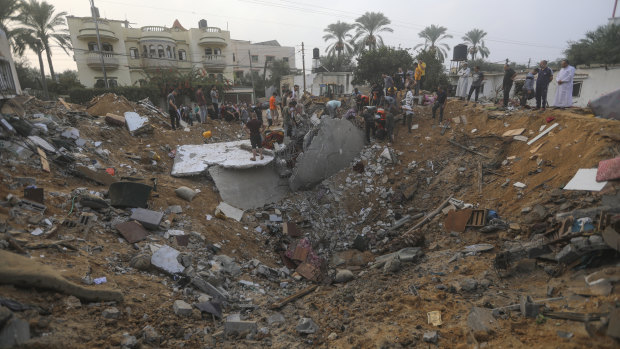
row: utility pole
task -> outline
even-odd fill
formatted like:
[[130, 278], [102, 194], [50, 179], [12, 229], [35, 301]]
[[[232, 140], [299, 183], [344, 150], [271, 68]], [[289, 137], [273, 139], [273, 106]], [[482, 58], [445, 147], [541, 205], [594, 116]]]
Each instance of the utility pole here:
[[98, 48], [100, 55], [101, 66], [104, 78], [105, 86], [107, 88], [109, 88], [109, 85], [106, 72], [105, 70], [104, 57], [100, 38], [98, 24], [98, 10], [95, 6], [94, 4], [94, 0], [90, 0], [91, 7], [91, 11], [95, 25], [97, 41]]
[[305, 57], [304, 44], [302, 41], [302, 59], [303, 77], [303, 88], [304, 94], [306, 91], [306, 78], [305, 61]]
[[252, 84], [252, 89], [253, 103], [255, 103], [255, 86], [253, 76], [252, 64], [252, 60], [250, 52], [250, 50], [248, 50], [248, 54], [250, 65], [250, 73]]

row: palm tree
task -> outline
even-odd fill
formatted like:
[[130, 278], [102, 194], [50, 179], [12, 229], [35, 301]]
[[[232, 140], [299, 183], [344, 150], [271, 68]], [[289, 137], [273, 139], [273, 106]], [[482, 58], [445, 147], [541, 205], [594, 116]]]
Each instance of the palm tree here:
[[8, 39], [10, 40], [12, 35], [12, 30], [9, 29], [9, 22], [16, 19], [16, 12], [19, 10], [20, 4], [17, 0], [0, 0], [0, 29], [5, 32]]
[[53, 41], [68, 54], [68, 49], [71, 49], [70, 39], [66, 25], [65, 17], [67, 13], [63, 11], [55, 14], [55, 7], [45, 1], [38, 2], [37, 0], [22, 0], [21, 4], [22, 8], [22, 12], [17, 18], [23, 24], [24, 28], [34, 31], [35, 36], [40, 39], [46, 54], [51, 76], [54, 81], [56, 79], [51, 58], [52, 54], [50, 47], [50, 42]]
[[452, 38], [452, 35], [446, 34], [447, 30], [448, 29], [442, 26], [431, 25], [430, 27], [427, 27], [418, 34], [420, 38], [424, 39], [426, 41], [422, 44], [418, 44], [413, 48], [416, 49], [423, 46], [425, 50], [427, 49], [435, 53], [437, 57], [442, 62], [446, 56], [447, 58], [447, 52], [450, 48], [448, 44], [443, 43], [439, 43], [439, 41], [448, 38]]
[[384, 45], [382, 37], [377, 33], [386, 32], [393, 32], [392, 28], [386, 26], [392, 23], [382, 12], [367, 12], [357, 19], [355, 24], [356, 32], [354, 39], [356, 40], [358, 48], [362, 51], [367, 45], [369, 49], [373, 50]]
[[38, 36], [36, 31], [28, 28], [18, 28], [13, 31], [13, 39], [15, 44], [13, 50], [17, 55], [22, 56], [25, 50], [29, 49], [33, 51], [37, 54], [39, 62], [41, 79], [41, 84], [46, 98], [49, 98], [45, 76], [45, 69], [42, 55], [44, 50], [44, 46], [42, 40]]
[[327, 55], [333, 55], [335, 51], [339, 58], [343, 50], [345, 54], [350, 55], [353, 51], [353, 46], [350, 44], [350, 40], [354, 37], [348, 32], [355, 27], [354, 25], [347, 23], [338, 21], [337, 23], [333, 23], [328, 25], [329, 26], [323, 30], [327, 33], [323, 37], [324, 41], [335, 40], [326, 49]]
[[476, 53], [479, 52], [482, 58], [485, 58], [489, 56], [489, 49], [485, 45], [484, 37], [488, 34], [483, 30], [475, 28], [467, 32], [462, 38], [465, 42], [471, 45], [469, 51], [472, 57], [472, 61], [475, 60]]

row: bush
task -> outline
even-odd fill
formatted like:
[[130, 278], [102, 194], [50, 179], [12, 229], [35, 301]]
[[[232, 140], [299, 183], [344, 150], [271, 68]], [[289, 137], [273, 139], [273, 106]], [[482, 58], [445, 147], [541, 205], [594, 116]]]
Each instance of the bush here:
[[123, 86], [122, 86], [109, 88], [82, 88], [72, 89], [69, 93], [69, 100], [71, 103], [84, 104], [88, 102], [93, 98], [99, 95], [107, 93], [114, 93], [135, 102], [148, 97], [153, 103], [157, 103], [160, 94], [158, 89], [154, 87]]

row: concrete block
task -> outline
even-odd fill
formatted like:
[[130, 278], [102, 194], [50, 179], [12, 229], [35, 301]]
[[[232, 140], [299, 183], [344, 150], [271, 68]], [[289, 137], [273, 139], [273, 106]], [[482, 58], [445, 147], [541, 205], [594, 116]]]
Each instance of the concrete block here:
[[212, 297], [213, 297], [214, 301], [219, 302], [223, 302], [228, 299], [229, 295], [226, 291], [220, 288], [215, 287], [210, 283], [199, 277], [194, 277], [196, 278], [192, 278], [192, 284], [201, 291]]
[[240, 320], [240, 314], [230, 314], [227, 318], [224, 324], [224, 331], [225, 335], [234, 334], [253, 334], [257, 333], [258, 329], [256, 321], [244, 321]]
[[567, 244], [555, 257], [556, 261], [560, 262], [561, 263], [568, 264], [576, 260], [581, 255], [577, 250], [572, 244]]
[[168, 273], [172, 274], [179, 273], [183, 272], [184, 268], [178, 261], [177, 256], [181, 253], [175, 249], [168, 246], [164, 246], [154, 252], [151, 258], [151, 264], [156, 267]]
[[105, 309], [102, 313], [102, 316], [107, 319], [119, 319], [120, 317], [120, 312], [118, 308], [112, 307], [113, 308], [109, 308]]
[[186, 317], [191, 315], [192, 313], [192, 306], [189, 304], [182, 300], [176, 300], [173, 305], [173, 310], [175, 314], [180, 316], [184, 316]]
[[242, 217], [243, 217], [244, 211], [234, 207], [224, 202], [222, 202], [216, 207], [216, 211], [215, 215], [218, 216], [218, 212], [222, 214], [226, 217], [231, 218], [237, 221], [241, 221]]
[[141, 208], [136, 208], [133, 212], [130, 219], [135, 220], [142, 224], [143, 227], [150, 230], [157, 230], [163, 218], [163, 213]]
[[16, 346], [20, 346], [30, 339], [30, 333], [29, 322], [13, 315], [0, 330], [0, 348], [11, 348]]
[[498, 325], [495, 319], [492, 314], [492, 310], [484, 308], [477, 307], [473, 307], [468, 315], [467, 319], [467, 323], [469, 327], [474, 333], [478, 332], [491, 333], [497, 329]]
[[432, 331], [424, 333], [423, 337], [423, 341], [429, 343], [437, 343], [438, 339], [438, 332], [436, 331]]
[[310, 318], [301, 318], [298, 323], [296, 327], [297, 332], [304, 334], [312, 334], [319, 330], [319, 326]]

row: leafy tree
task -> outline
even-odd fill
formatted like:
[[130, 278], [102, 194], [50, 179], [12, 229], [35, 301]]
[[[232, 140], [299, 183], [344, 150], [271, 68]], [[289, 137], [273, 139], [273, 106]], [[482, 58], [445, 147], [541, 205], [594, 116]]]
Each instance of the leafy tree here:
[[481, 57], [484, 58], [488, 57], [490, 53], [489, 49], [485, 45], [484, 37], [488, 34], [483, 30], [474, 28], [466, 33], [462, 38], [465, 42], [471, 45], [469, 52], [471, 54], [472, 60], [476, 60], [476, 53], [480, 52]]
[[71, 70], [65, 70], [65, 71], [57, 75], [58, 81], [56, 81], [49, 79], [47, 82], [48, 87], [51, 92], [61, 95], [67, 95], [72, 90], [78, 88], [85, 88], [85, 86], [79, 81], [77, 71]]
[[22, 59], [15, 61], [15, 66], [17, 74], [18, 79], [22, 88], [38, 89], [41, 90], [43, 89], [40, 79], [40, 74], [39, 70], [30, 66], [27, 60]]
[[609, 24], [598, 27], [596, 30], [587, 32], [584, 38], [576, 42], [569, 42], [569, 46], [564, 52], [572, 65], [597, 63], [604, 64], [615, 64], [620, 63], [620, 25]]
[[39, 39], [46, 53], [48, 63], [52, 79], [56, 81], [56, 78], [51, 57], [52, 53], [50, 47], [50, 43], [54, 42], [68, 54], [68, 50], [71, 48], [70, 37], [66, 28], [66, 22], [64, 17], [68, 12], [55, 13], [55, 7], [45, 1], [39, 2], [36, 0], [22, 0], [21, 5], [21, 13], [17, 16], [17, 20], [23, 25], [23, 27], [34, 32], [35, 37]]
[[266, 78], [266, 86], [279, 86], [281, 79], [283, 76], [291, 74], [291, 70], [288, 63], [282, 60], [274, 60], [269, 63], [268, 68], [270, 72], [269, 78]]
[[442, 40], [448, 38], [452, 38], [452, 35], [446, 34], [447, 28], [440, 26], [432, 25], [428, 27], [419, 32], [418, 36], [426, 41], [422, 44], [419, 44], [414, 47], [414, 49], [421, 47], [426, 51], [434, 53], [442, 63], [447, 56], [447, 53], [450, 48], [447, 44], [438, 42]]
[[355, 66], [352, 60], [352, 57], [348, 55], [337, 56], [331, 55], [326, 56], [322, 56], [319, 60], [319, 64], [328, 71], [333, 72], [352, 72]]
[[159, 92], [161, 97], [165, 97], [174, 88], [178, 89], [180, 95], [188, 96], [190, 98], [194, 98], [198, 86], [207, 86], [209, 89], [214, 84], [222, 96], [225, 90], [230, 90], [232, 86], [232, 81], [225, 79], [221, 81], [208, 75], [202, 75], [198, 69], [192, 69], [189, 71], [183, 71], [172, 68], [167, 69], [161, 69], [151, 72], [145, 72], [145, 77], [144, 81], [146, 86], [156, 88]]
[[422, 60], [426, 65], [426, 70], [425, 72], [426, 80], [423, 86], [425, 90], [433, 91], [440, 85], [447, 89], [450, 83], [443, 64], [442, 59], [439, 59], [435, 51], [427, 50], [421, 50], [416, 57], [417, 60]]
[[12, 31], [9, 27], [9, 22], [16, 20], [16, 14], [20, 9], [20, 3], [16, 0], [0, 0], [0, 29], [6, 33], [8, 39], [11, 40], [12, 35]]
[[392, 33], [393, 29], [387, 26], [391, 24], [391, 22], [382, 12], [366, 12], [365, 14], [356, 19], [355, 27], [356, 31], [354, 38], [357, 44], [359, 52], [363, 51], [366, 46], [371, 50], [375, 50], [379, 47], [384, 46], [382, 37], [377, 33], [388, 32]]
[[355, 26], [351, 24], [343, 22], [338, 21], [337, 23], [333, 23], [328, 25], [329, 26], [323, 30], [327, 33], [323, 37], [324, 41], [334, 40], [326, 49], [327, 55], [333, 56], [335, 52], [339, 58], [343, 51], [345, 55], [349, 55], [353, 53], [355, 47], [350, 43], [353, 36], [349, 33]]
[[[398, 49], [390, 48], [384, 46], [375, 50], [363, 52], [357, 60], [357, 65], [353, 72], [354, 76], [352, 84], [361, 84], [378, 82], [382, 82], [381, 73], [395, 73], [400, 67], [404, 70], [413, 66], [413, 57], [407, 51]], [[428, 63], [427, 68], [428, 71]]]
[[478, 66], [479, 66], [481, 71], [486, 72], [503, 72], [503, 64], [496, 63], [492, 63], [484, 60], [480, 58], [473, 60], [469, 60], [468, 63], [469, 67], [473, 69], [473, 67]]
[[49, 93], [47, 87], [45, 76], [45, 72], [42, 55], [44, 50], [44, 46], [41, 40], [37, 36], [34, 30], [27, 28], [18, 28], [13, 31], [13, 39], [15, 43], [14, 52], [18, 55], [22, 57], [26, 49], [29, 49], [36, 53], [39, 61], [41, 82], [43, 89], [45, 98], [49, 98]]

